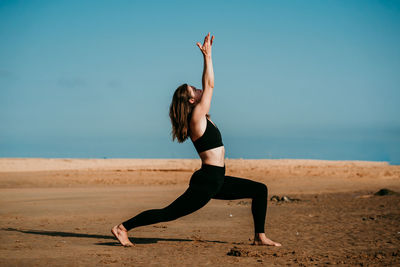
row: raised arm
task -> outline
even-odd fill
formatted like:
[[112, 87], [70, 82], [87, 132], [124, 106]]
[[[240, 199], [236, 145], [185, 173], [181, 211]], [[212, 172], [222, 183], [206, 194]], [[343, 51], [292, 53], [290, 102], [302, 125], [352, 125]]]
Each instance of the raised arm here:
[[208, 33], [204, 40], [203, 46], [198, 41], [197, 45], [200, 49], [203, 55], [204, 63], [202, 80], [203, 92], [202, 97], [200, 101], [196, 106], [193, 112], [193, 116], [197, 117], [195, 120], [199, 119], [209, 112], [213, 92], [214, 84], [214, 74], [212, 60], [211, 49], [214, 38], [214, 36], [210, 37], [210, 33]]
[[210, 40], [210, 34], [210, 33], [208, 33], [208, 34], [205, 38], [204, 43], [202, 46], [198, 41], [197, 44], [203, 54], [204, 62], [202, 81], [203, 90], [211, 88], [212, 90], [214, 87], [214, 75], [212, 61], [211, 53], [211, 49], [214, 38], [214, 36], [213, 35]]

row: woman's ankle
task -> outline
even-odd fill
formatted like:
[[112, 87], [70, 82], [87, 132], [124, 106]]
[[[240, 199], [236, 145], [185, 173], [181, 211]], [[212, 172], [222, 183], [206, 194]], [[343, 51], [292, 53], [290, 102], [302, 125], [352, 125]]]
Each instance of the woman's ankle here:
[[119, 229], [124, 231], [127, 232], [129, 231], [124, 227], [122, 223], [118, 225], [118, 227]]
[[256, 238], [254, 239], [259, 239], [266, 236], [265, 233], [255, 233], [254, 237]]

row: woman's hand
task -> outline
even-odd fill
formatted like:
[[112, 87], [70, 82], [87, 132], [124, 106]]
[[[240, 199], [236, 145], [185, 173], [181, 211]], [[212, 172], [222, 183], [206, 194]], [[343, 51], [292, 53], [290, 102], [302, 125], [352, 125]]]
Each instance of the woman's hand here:
[[213, 35], [210, 40], [210, 34], [210, 33], [208, 33], [204, 40], [204, 42], [202, 46], [201, 43], [198, 42], [196, 43], [205, 57], [211, 57], [211, 48], [214, 38], [214, 36]]

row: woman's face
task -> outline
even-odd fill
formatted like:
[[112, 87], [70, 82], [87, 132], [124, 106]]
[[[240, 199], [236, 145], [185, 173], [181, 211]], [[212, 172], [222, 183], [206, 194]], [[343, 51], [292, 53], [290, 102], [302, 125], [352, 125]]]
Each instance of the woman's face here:
[[188, 86], [188, 90], [189, 90], [192, 97], [189, 101], [190, 103], [195, 104], [199, 103], [201, 99], [203, 92], [203, 90], [199, 89], [196, 88], [196, 87], [189, 85]]

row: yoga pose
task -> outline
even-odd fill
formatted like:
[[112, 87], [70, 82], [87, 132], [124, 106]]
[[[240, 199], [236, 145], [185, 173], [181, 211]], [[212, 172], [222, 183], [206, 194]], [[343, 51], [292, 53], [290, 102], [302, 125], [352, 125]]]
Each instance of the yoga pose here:
[[173, 202], [164, 208], [147, 210], [120, 224], [113, 227], [111, 231], [123, 246], [133, 246], [128, 237], [128, 231], [137, 227], [163, 222], [171, 221], [194, 212], [207, 204], [212, 199], [235, 200], [233, 199], [252, 198], [252, 204], [251, 208], [254, 224], [254, 245], [261, 245], [282, 246], [266, 237], [264, 229], [267, 208], [268, 190], [265, 184], [245, 179], [225, 175], [225, 166], [224, 159], [225, 151], [221, 135], [217, 127], [210, 119], [208, 114], [210, 107], [214, 85], [214, 75], [211, 54], [211, 49], [214, 38], [209, 32], [202, 43], [196, 43], [203, 55], [204, 65], [202, 80], [203, 91], [185, 83], [175, 90], [170, 108], [170, 117], [172, 125], [172, 134], [173, 140], [177, 139], [181, 143], [190, 137], [202, 161], [201, 169], [197, 170], [191, 177], [187, 190]]

